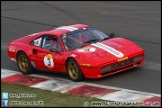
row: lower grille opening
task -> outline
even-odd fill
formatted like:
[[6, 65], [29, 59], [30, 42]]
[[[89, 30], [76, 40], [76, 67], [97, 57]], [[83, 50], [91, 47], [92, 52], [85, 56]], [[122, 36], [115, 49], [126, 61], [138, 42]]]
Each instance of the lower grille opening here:
[[127, 68], [134, 67], [134, 64], [138, 65], [142, 62], [139, 62], [132, 64], [122, 67], [111, 70], [100, 74], [104, 75], [109, 74], [122, 70]]

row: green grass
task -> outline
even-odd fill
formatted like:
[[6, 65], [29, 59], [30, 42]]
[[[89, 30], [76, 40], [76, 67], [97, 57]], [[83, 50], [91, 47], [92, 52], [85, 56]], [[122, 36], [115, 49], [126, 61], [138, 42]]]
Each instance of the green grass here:
[[[75, 95], [71, 94], [63, 94], [59, 92], [54, 92], [47, 90], [43, 90], [36, 88], [29, 87], [20, 85], [5, 83], [1, 82], [1, 93], [3, 92], [7, 92], [10, 94], [24, 94], [22, 93], [29, 94], [34, 94], [37, 96], [34, 98], [29, 97], [27, 98], [18, 98], [14, 97], [14, 98], [9, 97], [8, 101], [10, 102], [13, 101], [30, 101], [28, 102], [37, 101], [43, 101], [43, 105], [10, 105], [9, 103], [9, 107], [85, 107], [84, 105], [85, 102], [88, 102], [88, 105], [86, 107], [94, 107], [90, 105], [92, 102], [107, 103], [112, 101], [106, 101], [95, 98], [88, 97]], [[110, 104], [104, 104], [96, 106], [97, 107], [130, 107], [129, 105], [118, 105], [113, 103], [113, 104], [114, 105], [110, 106]], [[132, 106], [135, 107], [141, 107], [139, 106]]]
[[84, 102], [101, 101], [101, 100], [94, 98], [86, 97], [82, 96], [78, 96], [70, 94], [63, 94], [58, 92], [54, 92], [47, 90], [42, 90], [37, 88], [33, 88], [25, 86], [12, 84], [5, 83], [1, 82], [1, 92], [8, 92], [9, 94], [13, 93], [11, 94], [19, 94], [23, 93], [32, 94], [32, 93], [37, 95], [36, 96], [35, 98], [14, 98], [16, 97], [12, 98], [10, 98], [8, 99], [9, 103], [11, 101], [42, 101], [44, 102], [43, 105], [8, 105], [11, 106], [25, 106], [25, 107], [29, 106], [33, 107], [31, 106], [38, 107], [36, 106], [43, 107], [84, 107]]

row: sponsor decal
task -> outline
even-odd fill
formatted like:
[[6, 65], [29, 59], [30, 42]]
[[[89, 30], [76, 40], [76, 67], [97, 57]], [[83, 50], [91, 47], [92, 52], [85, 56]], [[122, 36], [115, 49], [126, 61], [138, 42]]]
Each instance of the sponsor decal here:
[[51, 54], [49, 54], [44, 57], [44, 62], [45, 66], [52, 67], [54, 67], [54, 64], [53, 59]]
[[102, 49], [106, 51], [119, 58], [121, 58], [125, 55], [124, 54], [111, 47], [101, 43], [97, 42], [97, 43], [90, 44], [92, 45]]
[[15, 47], [14, 46], [10, 46], [9, 49], [10, 50], [8, 51], [15, 52]]
[[69, 26], [61, 26], [56, 29], [62, 29], [71, 31], [78, 30], [77, 28]]
[[94, 52], [96, 49], [92, 47], [88, 47], [80, 49], [79, 48], [78, 52]]
[[86, 64], [82, 63], [79, 65], [84, 66], [90, 67], [90, 64]]
[[78, 55], [72, 54], [71, 55], [72, 57], [76, 57]]
[[118, 59], [118, 62], [120, 62], [128, 59], [128, 57], [123, 57], [125, 58]]

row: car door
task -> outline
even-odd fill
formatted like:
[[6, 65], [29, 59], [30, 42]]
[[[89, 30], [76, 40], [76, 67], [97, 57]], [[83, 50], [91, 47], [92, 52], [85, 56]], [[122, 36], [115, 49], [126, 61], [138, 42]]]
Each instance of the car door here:
[[53, 71], [59, 71], [60, 67], [60, 65], [59, 65], [62, 60], [62, 57], [63, 59], [61, 52], [62, 54], [62, 49], [60, 45], [56, 36], [50, 35], [44, 35], [34, 40], [33, 41], [33, 50], [32, 48], [33, 52], [33, 62], [35, 66], [37, 69]]

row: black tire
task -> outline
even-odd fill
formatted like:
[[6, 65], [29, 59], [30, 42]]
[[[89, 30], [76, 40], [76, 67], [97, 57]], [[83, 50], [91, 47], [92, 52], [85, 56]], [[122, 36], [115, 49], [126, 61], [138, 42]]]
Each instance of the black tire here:
[[21, 72], [22, 73], [26, 75], [29, 74], [33, 73], [35, 70], [32, 66], [27, 56], [24, 52], [19, 52], [17, 56], [17, 61], [18, 67]]
[[76, 82], [81, 81], [84, 79], [84, 76], [80, 68], [77, 63], [74, 59], [69, 59], [66, 65], [67, 67], [67, 71], [71, 79]]

